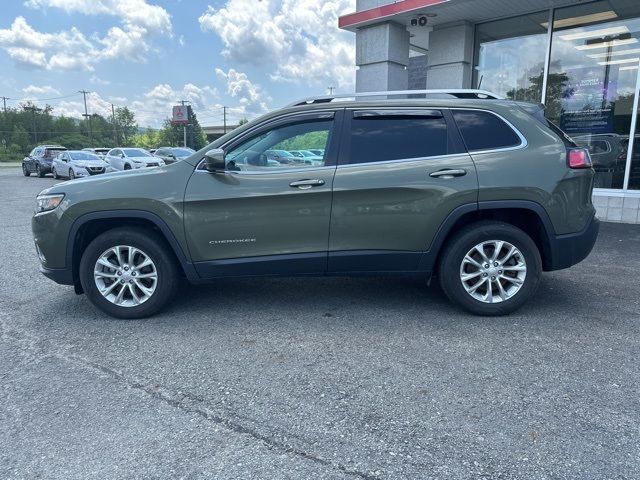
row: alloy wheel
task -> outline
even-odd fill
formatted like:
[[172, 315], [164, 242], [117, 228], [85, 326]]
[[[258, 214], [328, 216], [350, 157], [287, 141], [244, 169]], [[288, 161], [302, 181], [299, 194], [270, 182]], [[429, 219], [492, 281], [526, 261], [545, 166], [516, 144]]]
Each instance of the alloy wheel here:
[[155, 264], [147, 254], [138, 248], [124, 245], [118, 245], [103, 252], [98, 258], [94, 267], [94, 279], [97, 289], [104, 298], [113, 304], [123, 307], [135, 307], [150, 299], [158, 286], [158, 272]]
[[469, 250], [463, 259], [460, 268], [460, 279], [467, 293], [475, 299], [484, 303], [498, 303], [508, 300], [518, 293], [522, 287], [526, 278], [527, 268], [524, 256], [517, 247], [506, 241], [490, 240], [478, 244]]

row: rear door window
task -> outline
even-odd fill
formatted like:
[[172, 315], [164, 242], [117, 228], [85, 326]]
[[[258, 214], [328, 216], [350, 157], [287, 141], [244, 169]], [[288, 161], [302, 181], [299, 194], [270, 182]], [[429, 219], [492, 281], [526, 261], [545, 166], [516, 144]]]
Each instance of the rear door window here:
[[469, 151], [492, 150], [519, 146], [522, 142], [517, 133], [503, 120], [498, 116], [490, 112], [477, 110], [453, 110], [452, 113], [458, 127], [468, 150]]
[[408, 159], [413, 159], [446, 155], [448, 151], [448, 138], [446, 122], [441, 112], [436, 110], [388, 112], [380, 109], [380, 111], [354, 111], [351, 123], [349, 163], [356, 164]]

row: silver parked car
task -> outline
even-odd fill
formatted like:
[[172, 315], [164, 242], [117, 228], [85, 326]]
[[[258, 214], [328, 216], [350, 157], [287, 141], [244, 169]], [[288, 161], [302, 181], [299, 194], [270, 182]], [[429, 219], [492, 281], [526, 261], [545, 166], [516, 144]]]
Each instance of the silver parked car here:
[[54, 178], [65, 178], [72, 179], [80, 177], [85, 177], [105, 173], [109, 165], [97, 155], [86, 151], [71, 150], [60, 153], [52, 162], [52, 173]]
[[154, 155], [163, 159], [167, 165], [184, 159], [192, 155], [196, 151], [192, 149], [185, 147], [160, 147], [153, 152]]
[[108, 152], [105, 159], [113, 170], [118, 171], [150, 167], [164, 166], [165, 162], [161, 158], [153, 156], [146, 150], [139, 148], [114, 148]]

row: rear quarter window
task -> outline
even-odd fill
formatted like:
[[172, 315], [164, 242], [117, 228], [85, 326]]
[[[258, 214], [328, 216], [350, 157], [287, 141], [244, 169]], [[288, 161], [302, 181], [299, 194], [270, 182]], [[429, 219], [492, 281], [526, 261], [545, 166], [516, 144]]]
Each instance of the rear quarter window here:
[[522, 142], [519, 136], [506, 122], [496, 115], [492, 113], [484, 111], [464, 110], [453, 110], [452, 113], [459, 130], [462, 136], [468, 151], [492, 150], [519, 146]]

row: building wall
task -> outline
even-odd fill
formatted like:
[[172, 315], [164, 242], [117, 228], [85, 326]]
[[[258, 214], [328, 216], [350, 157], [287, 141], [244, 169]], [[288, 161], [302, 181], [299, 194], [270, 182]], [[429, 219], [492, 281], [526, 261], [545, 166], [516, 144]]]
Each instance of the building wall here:
[[421, 55], [417, 56], [409, 57], [408, 72], [408, 88], [412, 90], [426, 89], [427, 79], [428, 59], [427, 55]]

